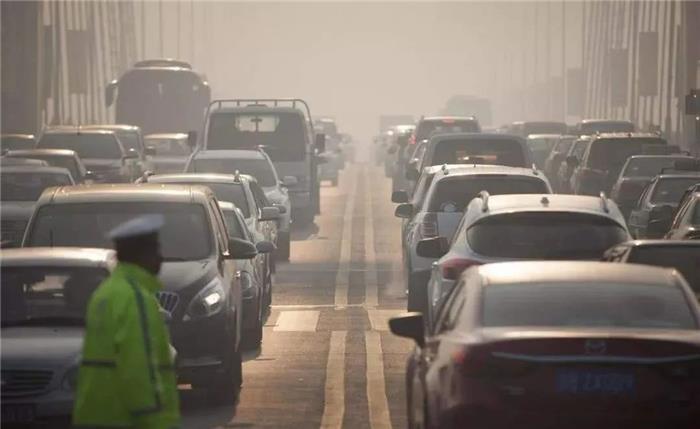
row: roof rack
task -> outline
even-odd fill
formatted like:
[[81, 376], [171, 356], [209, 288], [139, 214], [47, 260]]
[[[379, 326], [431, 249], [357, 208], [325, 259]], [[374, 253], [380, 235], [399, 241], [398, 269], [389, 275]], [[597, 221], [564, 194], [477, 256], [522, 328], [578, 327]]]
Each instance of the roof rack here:
[[447, 164], [443, 164], [441, 168], [441, 172], [442, 170], [443, 174], [448, 175], [449, 173], [449, 171], [447, 167]]
[[606, 195], [605, 192], [601, 191], [599, 195], [601, 202], [601, 206], [602, 210], [606, 213], [609, 213], [610, 211], [609, 207], [608, 206], [608, 200]]
[[482, 212], [486, 212], [489, 210], [488, 203], [489, 198], [489, 194], [487, 191], [483, 190], [481, 191], [480, 191], [477, 197], [481, 199], [482, 201]]
[[235, 170], [234, 175], [234, 180], [237, 182], [241, 182], [241, 174], [239, 170]]
[[532, 163], [532, 171], [533, 175], [539, 175], [539, 172], [535, 163]]

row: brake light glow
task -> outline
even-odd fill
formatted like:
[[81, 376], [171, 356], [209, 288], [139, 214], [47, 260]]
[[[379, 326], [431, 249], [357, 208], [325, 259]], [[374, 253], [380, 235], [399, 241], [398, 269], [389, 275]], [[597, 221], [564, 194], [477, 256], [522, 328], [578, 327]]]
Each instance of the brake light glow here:
[[463, 271], [472, 266], [480, 265], [480, 263], [469, 259], [461, 258], [454, 258], [443, 262], [441, 265], [441, 269], [443, 278], [450, 280], [457, 280]]

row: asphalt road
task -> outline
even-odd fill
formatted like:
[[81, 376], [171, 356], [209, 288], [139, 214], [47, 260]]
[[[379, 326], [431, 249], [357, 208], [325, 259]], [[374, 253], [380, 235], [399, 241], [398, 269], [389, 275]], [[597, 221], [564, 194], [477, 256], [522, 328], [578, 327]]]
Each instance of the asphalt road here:
[[410, 342], [393, 336], [387, 329], [387, 318], [402, 312], [406, 304], [401, 272], [399, 221], [393, 215], [394, 206], [390, 202], [391, 185], [381, 169], [369, 163], [349, 164], [341, 174], [339, 187], [330, 187], [326, 182], [322, 188], [322, 213], [310, 229], [293, 231], [291, 262], [278, 266], [273, 289], [273, 305], [265, 326], [262, 348], [245, 356], [243, 385], [238, 403], [220, 407], [208, 406], [204, 397], [184, 388], [181, 394], [185, 428], [364, 428], [381, 429], [406, 427], [404, 375], [406, 357], [412, 346]]

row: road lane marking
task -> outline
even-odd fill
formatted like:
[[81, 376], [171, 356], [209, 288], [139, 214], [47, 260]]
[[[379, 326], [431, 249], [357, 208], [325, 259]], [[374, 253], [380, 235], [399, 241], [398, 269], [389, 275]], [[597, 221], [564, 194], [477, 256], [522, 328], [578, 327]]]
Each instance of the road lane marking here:
[[320, 311], [303, 311], [281, 311], [277, 319], [276, 325], [273, 329], [273, 331], [280, 332], [315, 332], [318, 322]]
[[334, 302], [336, 307], [341, 309], [347, 306], [348, 302], [348, 292], [350, 271], [351, 257], [353, 212], [357, 188], [357, 174], [354, 168], [349, 176], [350, 180], [350, 187], [348, 193], [343, 220], [343, 228], [341, 238], [341, 250], [339, 260], [339, 264], [335, 282], [335, 295]]
[[373, 429], [391, 429], [392, 427], [386, 394], [385, 385], [383, 357], [383, 353], [381, 345], [380, 333], [376, 331], [366, 331], [365, 336], [367, 366], [367, 395], [369, 410], [370, 427]]
[[372, 203], [374, 191], [373, 193], [374, 186], [369, 182], [369, 171], [365, 165], [363, 168], [363, 174], [366, 185], [365, 187], [366, 191], [364, 198], [365, 203], [364, 230], [365, 258], [365, 302], [368, 307], [374, 307], [378, 306], [378, 276], [376, 268], [376, 257], [375, 250], [374, 223]]
[[324, 397], [324, 409], [320, 429], [337, 429], [342, 427], [345, 408], [345, 387], [344, 383], [345, 371], [345, 347], [347, 331], [331, 331], [329, 355], [326, 370], [326, 375]]

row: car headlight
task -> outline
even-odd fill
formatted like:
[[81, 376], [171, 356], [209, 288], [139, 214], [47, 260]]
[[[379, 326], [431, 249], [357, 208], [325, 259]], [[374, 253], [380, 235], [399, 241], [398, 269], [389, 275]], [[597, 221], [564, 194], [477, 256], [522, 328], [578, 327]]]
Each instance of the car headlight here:
[[239, 271], [239, 276], [241, 287], [242, 294], [243, 298], [251, 298], [255, 295], [254, 284], [254, 278], [249, 272], [245, 271]]
[[61, 383], [62, 388], [69, 391], [75, 391], [77, 387], [79, 367], [77, 366], [73, 366], [67, 370], [65, 374]]
[[185, 321], [192, 320], [204, 317], [208, 317], [218, 313], [223, 309], [225, 302], [225, 291], [220, 279], [216, 278], [202, 289], [191, 301], [188, 307], [186, 314], [183, 319]]

